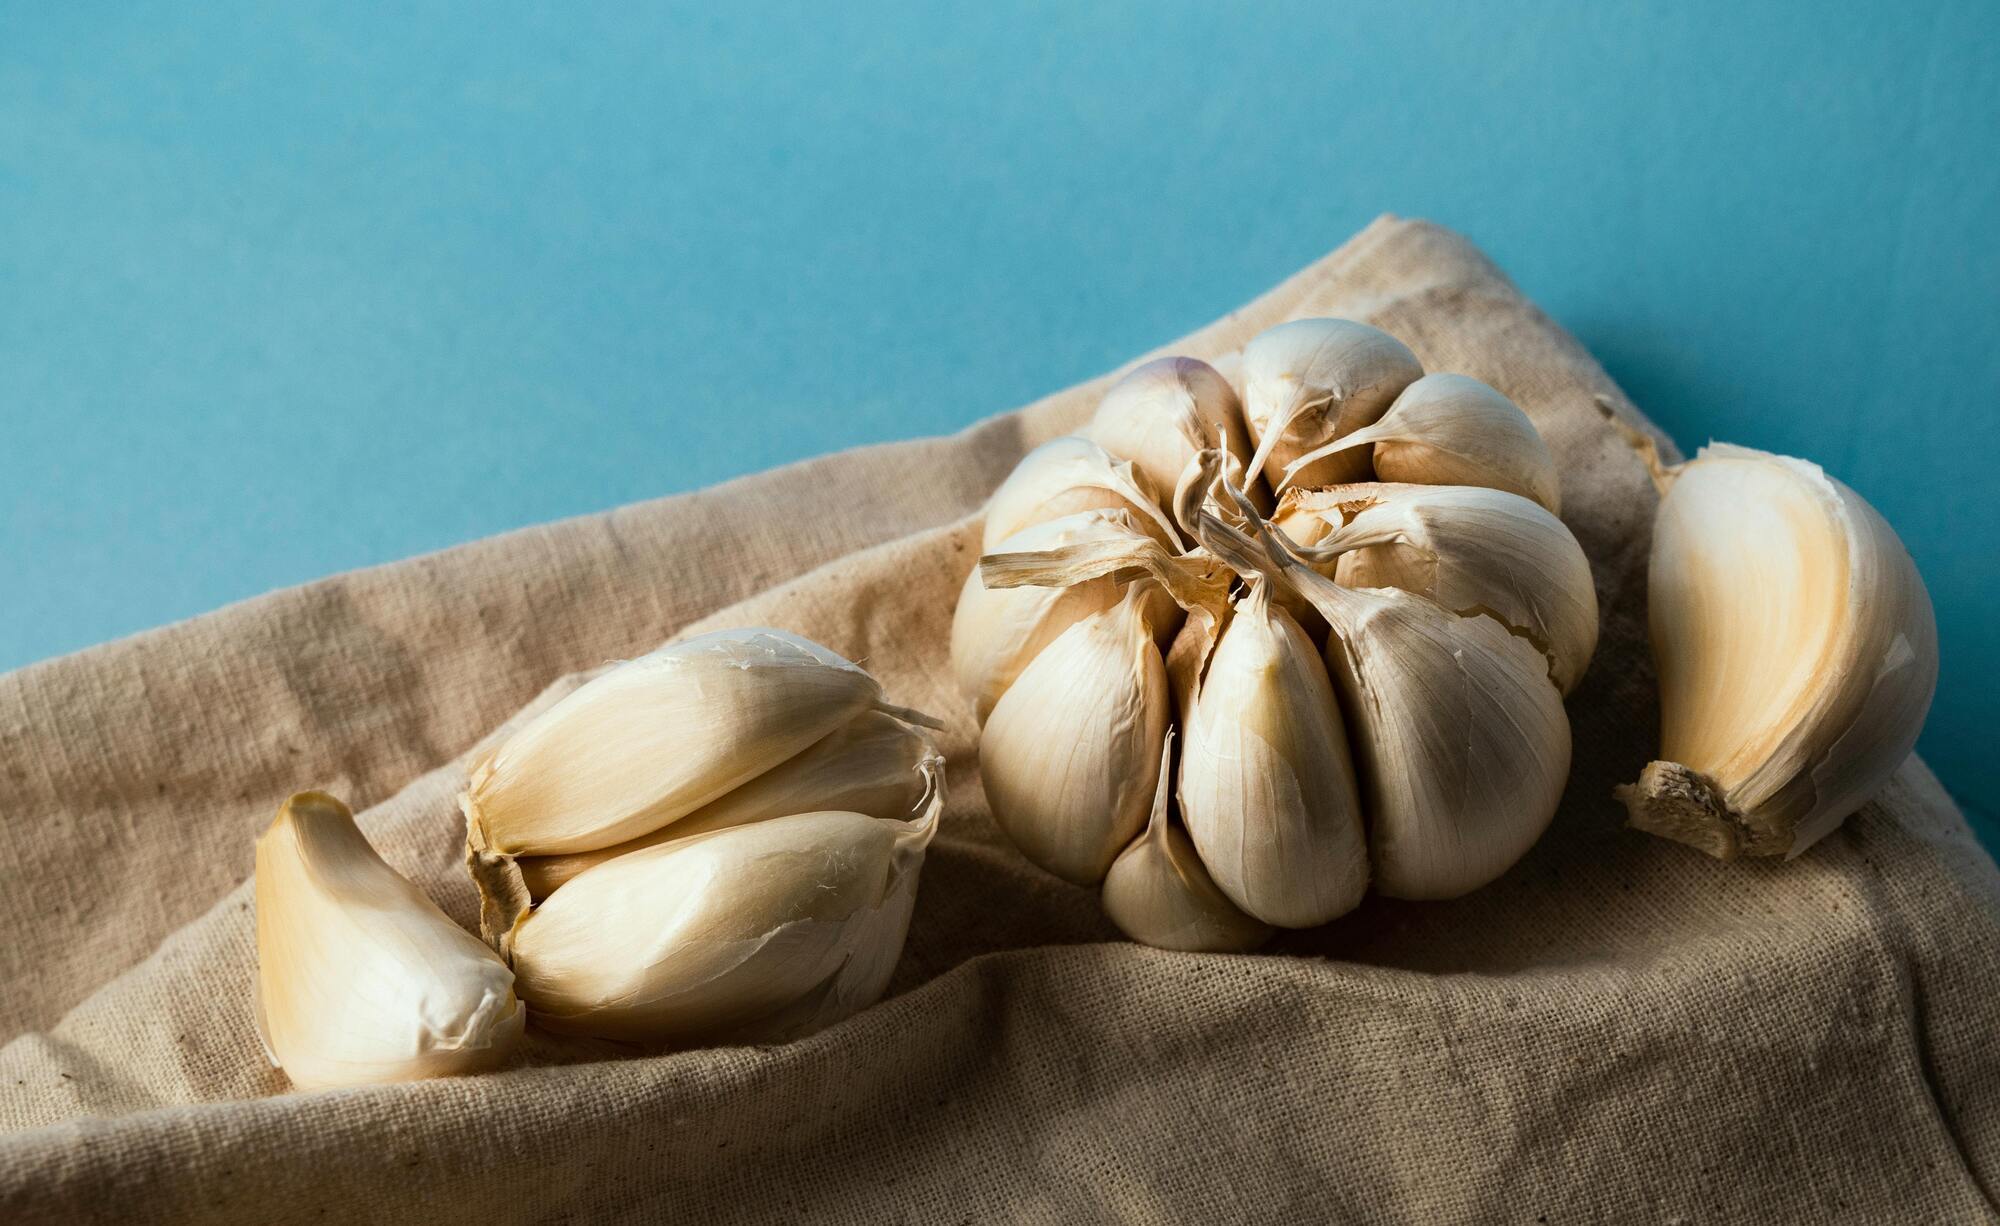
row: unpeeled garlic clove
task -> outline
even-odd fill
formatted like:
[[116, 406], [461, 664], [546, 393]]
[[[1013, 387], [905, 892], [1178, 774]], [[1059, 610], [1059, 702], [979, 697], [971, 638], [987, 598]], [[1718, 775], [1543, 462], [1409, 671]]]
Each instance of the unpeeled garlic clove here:
[[1478, 380], [1458, 374], [1429, 374], [1409, 385], [1379, 421], [1295, 459], [1280, 484], [1302, 486], [1330, 484], [1317, 478], [1322, 461], [1372, 446], [1374, 474], [1383, 481], [1444, 485], [1470, 485], [1502, 489], [1536, 501], [1553, 513], [1561, 511], [1559, 479], [1553, 455], [1531, 421], [1510, 399]]
[[1171, 734], [1162, 752], [1158, 782], [1147, 829], [1115, 859], [1103, 882], [1102, 904], [1108, 918], [1130, 939], [1158, 948], [1186, 952], [1244, 952], [1262, 945], [1272, 934], [1272, 927], [1240, 912], [1213, 882], [1186, 833], [1170, 822], [1169, 810]]
[[1153, 795], [1170, 702], [1165, 666], [1146, 615], [1143, 592], [1129, 588], [1118, 604], [1071, 626], [1034, 659], [994, 706], [980, 741], [980, 762], [986, 795], [996, 823], [1028, 860], [1053, 874], [1081, 885], [1100, 882], [1116, 856], [1144, 826]]
[[1367, 450], [1327, 451], [1307, 465], [1300, 458], [1377, 421], [1401, 393], [1424, 374], [1420, 362], [1407, 346], [1386, 332], [1350, 320], [1302, 319], [1278, 325], [1254, 337], [1243, 349], [1243, 403], [1248, 430], [1258, 445], [1248, 469], [1265, 476], [1275, 490], [1295, 465], [1292, 483], [1311, 487], [1365, 480], [1370, 473]]
[[394, 1082], [476, 1071], [502, 1063], [521, 1036], [525, 1017], [514, 992], [514, 976], [492, 951], [457, 925], [373, 850], [343, 802], [323, 792], [303, 792], [289, 798], [256, 844], [257, 1013], [259, 1030], [272, 1061], [302, 1090]]
[[907, 819], [916, 813], [925, 799], [929, 774], [941, 761], [929, 737], [899, 719], [877, 710], [859, 715], [793, 757], [681, 819], [637, 839], [594, 851], [522, 859], [517, 863], [532, 898], [539, 901], [582, 872], [605, 861], [649, 846], [777, 817], [818, 810], [854, 812], [885, 819]]
[[1656, 518], [1649, 574], [1651, 635], [1660, 678], [1662, 752], [1635, 784], [1617, 789], [1636, 828], [1686, 842], [1716, 856], [1797, 854], [1830, 832], [1883, 785], [1915, 745], [1935, 688], [1939, 655], [1933, 609], [1916, 567], [1892, 529], [1860, 496], [1809, 462], [1739, 447], [1712, 444], [1686, 465], [1659, 474], [1666, 488]]
[[1109, 454], [1130, 460], [1155, 494], [1171, 492], [1192, 458], [1206, 448], [1221, 445], [1230, 457], [1239, 480], [1252, 452], [1238, 398], [1228, 381], [1210, 364], [1191, 357], [1166, 357], [1144, 363], [1126, 374], [1107, 391], [1083, 435], [1101, 445]]
[[539, 1025], [557, 1032], [645, 1042], [696, 1043], [722, 1038], [775, 1040], [807, 1033], [848, 1016], [880, 997], [900, 956], [926, 847], [935, 832], [943, 804], [942, 773], [934, 765], [927, 770], [931, 793], [921, 817], [900, 822], [847, 812], [813, 812], [784, 816], [659, 844], [604, 862], [571, 879], [516, 922], [507, 942], [520, 993]]
[[473, 766], [461, 804], [468, 821], [468, 843], [478, 855], [549, 855], [601, 849], [650, 833], [710, 802], [796, 754], [868, 708], [934, 727], [935, 720], [888, 704], [877, 681], [857, 665], [804, 638], [767, 627], [717, 631], [659, 649], [596, 678], [523, 726]]
[[1038, 524], [1092, 510], [1122, 510], [1130, 512], [1141, 529], [1167, 545], [1178, 545], [1178, 537], [1159, 507], [1158, 496], [1130, 461], [1116, 459], [1098, 444], [1082, 437], [1064, 436], [1047, 442], [1024, 457], [987, 503], [982, 540], [982, 553], [992, 553], [1003, 540]]

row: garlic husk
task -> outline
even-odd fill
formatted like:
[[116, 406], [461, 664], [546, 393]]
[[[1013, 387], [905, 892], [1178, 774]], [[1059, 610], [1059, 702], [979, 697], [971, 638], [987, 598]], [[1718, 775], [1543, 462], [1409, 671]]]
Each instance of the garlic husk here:
[[824, 810], [855, 812], [884, 819], [907, 819], [916, 813], [925, 799], [929, 769], [942, 761], [929, 737], [894, 716], [868, 710], [793, 757], [681, 819], [637, 839], [595, 851], [520, 859], [518, 866], [532, 899], [539, 901], [588, 868], [617, 856], [668, 841], [796, 813]]
[[1530, 419], [1510, 399], [1478, 380], [1458, 374], [1429, 374], [1408, 386], [1379, 420], [1294, 461], [1279, 485], [1315, 487], [1332, 483], [1319, 478], [1322, 462], [1370, 446], [1375, 476], [1385, 482], [1482, 486], [1509, 491], [1538, 502], [1553, 513], [1560, 512], [1560, 484], [1554, 457]]
[[257, 1021], [269, 1057], [301, 1090], [396, 1082], [477, 1071], [502, 1063], [521, 1037], [525, 1017], [514, 992], [514, 976], [494, 953], [455, 923], [374, 851], [343, 802], [323, 792], [302, 792], [289, 798], [256, 844]]
[[1231, 459], [1231, 475], [1240, 482], [1252, 450], [1238, 397], [1229, 383], [1214, 367], [1196, 358], [1173, 356], [1146, 362], [1122, 377], [1107, 392], [1082, 435], [1100, 444], [1110, 455], [1130, 460], [1154, 492], [1161, 494], [1174, 489], [1188, 463], [1200, 450], [1221, 445]]
[[601, 849], [650, 833], [701, 807], [801, 751], [867, 709], [878, 709], [933, 727], [935, 720], [888, 704], [878, 683], [864, 670], [821, 645], [778, 629], [748, 628], [717, 631], [659, 649], [594, 679], [522, 727], [473, 766], [461, 804], [468, 821], [468, 845], [487, 855], [550, 855]]
[[1146, 830], [1118, 856], [1107, 873], [1102, 888], [1103, 911], [1129, 939], [1158, 948], [1186, 952], [1242, 952], [1254, 949], [1271, 937], [1273, 928], [1239, 911], [1215, 885], [1186, 833], [1172, 823], [1169, 814], [1171, 733], [1162, 751], [1158, 784]]
[[1286, 612], [1270, 603], [1262, 576], [1256, 576], [1219, 635], [1186, 724], [1179, 780], [1180, 815], [1208, 873], [1225, 896], [1246, 914], [1276, 927], [1303, 928], [1325, 923], [1357, 906], [1368, 885], [1368, 854], [1353, 764], [1335, 695], [1316, 647]]
[[992, 553], [1002, 541], [1032, 526], [1091, 510], [1124, 510], [1130, 512], [1139, 528], [1168, 545], [1178, 545], [1177, 534], [1159, 507], [1158, 495], [1130, 461], [1116, 459], [1098, 444], [1082, 437], [1058, 437], [1028, 453], [991, 497], [986, 507], [981, 553]]
[[1797, 854], [1828, 833], [1878, 790], [1913, 749], [1936, 685], [1938, 652], [1933, 609], [1914, 563], [1892, 529], [1861, 497], [1810, 462], [1734, 446], [1710, 445], [1688, 464], [1661, 474], [1666, 487], [1657, 515], [1649, 573], [1651, 635], [1661, 683], [1662, 751], [1636, 784], [1618, 789], [1635, 827], [1691, 844], [1716, 856]]
[[[1243, 403], [1247, 427], [1257, 447], [1248, 468], [1265, 476], [1274, 490], [1300, 458], [1377, 421], [1406, 388], [1423, 376], [1421, 364], [1405, 344], [1383, 331], [1352, 321], [1336, 319], [1301, 319], [1278, 325], [1254, 337], [1242, 351]], [[1292, 484], [1312, 487], [1365, 480], [1371, 474], [1366, 447], [1322, 455], [1293, 476]]]
[[[1062, 587], [987, 588], [976, 565], [967, 577], [954, 613], [950, 644], [951, 664], [960, 688], [973, 703], [977, 718], [983, 721], [1009, 685], [1043, 648], [1076, 622], [1116, 604], [1123, 595], [1126, 581], [1106, 575]], [[1128, 511], [1099, 509], [1038, 524], [1006, 538], [995, 550], [1003, 553], [1044, 551], [1087, 541], [1151, 541]], [[1141, 579], [1147, 586], [1155, 626], [1164, 636], [1179, 628], [1172, 599], [1155, 583]]]
[[1157, 780], [1158, 762], [1168, 721], [1170, 698], [1164, 663], [1145, 613], [1144, 593], [1130, 588], [1117, 605], [1071, 626], [1034, 659], [994, 707], [980, 740], [980, 763], [987, 799], [996, 823], [1028, 860], [1053, 874], [1081, 885], [1099, 882], [1116, 856], [1144, 826]]
[[518, 988], [539, 1026], [561, 1033], [674, 1044], [785, 1039], [829, 1025], [874, 1002], [886, 986], [903, 946], [926, 846], [935, 833], [942, 807], [942, 771], [926, 768], [932, 791], [921, 816], [903, 822], [836, 810], [794, 814], [661, 843], [599, 864], [570, 880], [515, 924], [508, 943]]
[[1484, 487], [1366, 484], [1314, 491], [1288, 490], [1276, 524], [1306, 550], [1320, 572], [1351, 588], [1395, 587], [1422, 595], [1461, 615], [1489, 614], [1534, 643], [1548, 658], [1550, 677], [1567, 695], [1588, 668], [1599, 633], [1598, 604], [1587, 556], [1565, 525], [1544, 507], [1519, 495]]

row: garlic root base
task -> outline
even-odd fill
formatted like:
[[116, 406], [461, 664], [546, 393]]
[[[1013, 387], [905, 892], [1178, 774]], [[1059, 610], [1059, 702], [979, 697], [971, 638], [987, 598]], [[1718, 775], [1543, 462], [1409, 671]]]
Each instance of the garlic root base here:
[[1628, 807], [1628, 827], [1689, 845], [1725, 862], [1746, 855], [1756, 856], [1779, 855], [1790, 850], [1790, 839], [1783, 831], [1759, 827], [1752, 818], [1734, 811], [1725, 801], [1722, 790], [1711, 778], [1671, 761], [1653, 761], [1643, 769], [1636, 783], [1615, 787], [1614, 796]]

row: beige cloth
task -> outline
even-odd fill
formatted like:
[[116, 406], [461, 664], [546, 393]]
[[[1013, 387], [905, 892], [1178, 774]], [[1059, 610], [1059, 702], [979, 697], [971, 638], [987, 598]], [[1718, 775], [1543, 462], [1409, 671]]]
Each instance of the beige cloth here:
[[[1083, 421], [1103, 379], [947, 438], [872, 448], [310, 585], [0, 678], [0, 874], [12, 928], [0, 948], [0, 1220], [311, 1220], [1313, 1221], [1961, 1221], [1991, 1216], [2000, 1180], [2000, 878], [1928, 771], [1912, 760], [1885, 795], [1798, 862], [1723, 864], [1624, 829], [1608, 791], [1643, 765], [1656, 720], [1642, 637], [1644, 549], [1654, 496], [1592, 401], [1604, 394], [1638, 419], [1590, 357], [1457, 235], [1386, 218], [1260, 300], [1169, 348], [1225, 364], [1254, 332], [1288, 317], [1323, 314], [1370, 320], [1409, 342], [1428, 367], [1483, 377], [1529, 411], [1563, 463], [1565, 515], [1595, 564], [1605, 623], [1596, 665], [1569, 703], [1577, 762], [1562, 810], [1538, 847], [1500, 882], [1452, 904], [1369, 901], [1351, 916], [1248, 957], [1171, 955], [1115, 940], [1090, 894], [1034, 871], [1000, 839], [982, 807], [968, 708], [949, 685], [945, 654], [952, 599], [975, 554], [973, 515], [1025, 448]], [[947, 717], [953, 794], [890, 999], [826, 1033], [787, 1045], [639, 1057], [538, 1037], [525, 1067], [480, 1077], [320, 1094], [290, 1093], [252, 1033], [251, 841], [290, 790], [320, 785], [350, 798], [383, 853], [470, 925], [452, 797], [464, 752], [553, 682], [698, 627], [756, 623], [799, 630], [869, 664], [895, 699]]]

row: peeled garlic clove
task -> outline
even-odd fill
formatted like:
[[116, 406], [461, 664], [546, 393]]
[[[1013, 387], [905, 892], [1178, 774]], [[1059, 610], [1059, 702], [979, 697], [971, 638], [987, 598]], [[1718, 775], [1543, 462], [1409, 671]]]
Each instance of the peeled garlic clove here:
[[[1106, 575], [1063, 587], [987, 588], [976, 565], [968, 576], [954, 614], [950, 645], [951, 664], [961, 690], [973, 701], [978, 718], [984, 720], [1004, 692], [1042, 649], [1076, 622], [1116, 604], [1123, 597], [1126, 581]], [[995, 548], [1000, 553], [1049, 550], [1086, 541], [1150, 540], [1127, 510], [1095, 510], [1042, 523], [1013, 534]], [[1173, 601], [1157, 584], [1148, 584], [1150, 613], [1161, 633], [1171, 633], [1178, 625]]]
[[520, 993], [541, 1026], [554, 1031], [636, 1041], [688, 1043], [792, 1037], [823, 1027], [873, 1003], [886, 986], [902, 949], [926, 846], [935, 832], [942, 804], [941, 773], [931, 772], [932, 797], [918, 820], [894, 821], [848, 812], [813, 812], [774, 818], [648, 847], [599, 864], [567, 882], [514, 925], [509, 946]]
[[1482, 486], [1504, 490], [1532, 499], [1554, 513], [1560, 510], [1560, 487], [1554, 457], [1528, 417], [1511, 400], [1477, 379], [1455, 374], [1431, 374], [1410, 384], [1378, 422], [1295, 460], [1285, 480], [1292, 485], [1326, 484], [1312, 478], [1321, 461], [1372, 445], [1375, 476], [1386, 482]]
[[925, 798], [928, 766], [942, 762], [928, 737], [895, 717], [876, 710], [861, 714], [799, 754], [679, 820], [640, 838], [595, 851], [521, 859], [518, 866], [532, 897], [538, 901], [585, 870], [620, 855], [664, 842], [781, 816], [817, 810], [849, 811], [885, 819], [905, 819], [915, 814]]
[[1529, 639], [1548, 657], [1550, 677], [1566, 695], [1586, 672], [1599, 633], [1598, 605], [1588, 560], [1569, 529], [1543, 506], [1515, 494], [1480, 486], [1353, 485], [1325, 491], [1288, 490], [1279, 525], [1320, 559], [1337, 557], [1331, 576], [1346, 587], [1394, 587], [1422, 595], [1463, 616], [1487, 613]]
[[1809, 462], [1739, 447], [1714, 445], [1663, 478], [1669, 482], [1657, 514], [1649, 573], [1651, 637], [1661, 682], [1662, 757], [1619, 793], [1637, 828], [1689, 843], [1715, 856], [1797, 854], [1828, 833], [1881, 787], [1912, 750], [1934, 691], [1939, 666], [1936, 627], [1928, 594], [1910, 557], [1889, 525], [1859, 496]]
[[1165, 666], [1144, 612], [1144, 594], [1130, 589], [1117, 606], [1076, 623], [1038, 655], [994, 706], [980, 741], [980, 762], [987, 799], [995, 821], [1027, 859], [1059, 877], [1083, 885], [1100, 881], [1117, 855], [1144, 826], [1153, 796], [1170, 703]]
[[1357, 906], [1367, 887], [1367, 849], [1356, 782], [1341, 714], [1317, 648], [1289, 615], [1269, 602], [1264, 581], [1255, 578], [1216, 643], [1187, 721], [1180, 773], [1181, 816], [1203, 863], [1220, 891], [1244, 913], [1275, 926], [1299, 928], [1323, 924]]
[[1139, 365], [1117, 382], [1106, 393], [1083, 436], [1099, 443], [1109, 454], [1130, 460], [1152, 489], [1161, 494], [1172, 491], [1191, 459], [1205, 448], [1223, 445], [1240, 473], [1252, 453], [1238, 397], [1226, 379], [1208, 363], [1189, 357], [1165, 357]]
[[255, 888], [258, 959], [257, 1009], [259, 1030], [271, 1058], [301, 1090], [395, 1082], [476, 1071], [502, 1062], [522, 1035], [524, 1020], [509, 969], [486, 946], [452, 922], [436, 905], [382, 860], [362, 835], [345, 803], [323, 792], [292, 795], [257, 843]]
[[522, 727], [474, 766], [461, 804], [468, 818], [469, 842], [480, 851], [510, 855], [562, 854], [604, 848], [656, 831], [784, 761], [871, 707], [935, 727], [931, 719], [888, 704], [875, 678], [825, 647], [781, 630], [748, 628], [717, 631], [657, 650], [594, 679]]
[[1214, 884], [1187, 835], [1169, 821], [1168, 804], [1171, 780], [1170, 745], [1163, 746], [1158, 783], [1146, 831], [1117, 857], [1104, 879], [1101, 902], [1108, 918], [1130, 939], [1158, 948], [1187, 952], [1241, 952], [1256, 948], [1271, 936], [1272, 928], [1240, 912]]
[[[1266, 476], [1274, 490], [1300, 458], [1377, 421], [1401, 393], [1424, 374], [1420, 363], [1408, 347], [1387, 333], [1356, 322], [1334, 319], [1301, 319], [1276, 326], [1251, 339], [1243, 353], [1244, 410], [1249, 430], [1258, 445], [1248, 468]], [[1363, 449], [1323, 453], [1293, 474], [1291, 483], [1307, 487], [1364, 480], [1369, 474], [1368, 452]]]
[[1129, 461], [1117, 460], [1096, 443], [1080, 437], [1060, 437], [1040, 446], [1024, 457], [987, 503], [981, 552], [992, 553], [1001, 542], [1029, 527], [1090, 510], [1129, 510], [1137, 526], [1167, 545], [1178, 545], [1177, 535], [1161, 510], [1158, 496]]

